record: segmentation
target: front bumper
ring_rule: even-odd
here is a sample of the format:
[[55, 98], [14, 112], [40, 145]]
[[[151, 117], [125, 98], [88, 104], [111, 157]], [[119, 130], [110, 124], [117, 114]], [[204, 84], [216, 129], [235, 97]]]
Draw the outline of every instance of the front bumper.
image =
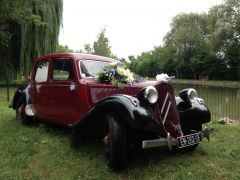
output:
[[[172, 147], [177, 146], [178, 146], [178, 142], [177, 139], [171, 137], [169, 133], [168, 134], [167, 138], [163, 138], [151, 140], [144, 140], [142, 143], [142, 148], [144, 149], [156, 147], [168, 147], [170, 151], [171, 149], [172, 151]], [[210, 138], [210, 133], [214, 132], [213, 131], [213, 128], [208, 129], [208, 128], [204, 129], [203, 131], [199, 132], [200, 136], [201, 136], [201, 140], [204, 140], [202, 139], [207, 138], [209, 142]]]

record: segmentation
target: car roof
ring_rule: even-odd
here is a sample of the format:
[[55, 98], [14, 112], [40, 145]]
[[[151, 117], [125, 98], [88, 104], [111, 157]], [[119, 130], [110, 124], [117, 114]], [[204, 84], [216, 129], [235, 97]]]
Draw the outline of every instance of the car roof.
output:
[[37, 61], [43, 60], [44, 59], [53, 57], [64, 58], [68, 57], [73, 59], [76, 60], [76, 59], [79, 60], [83, 59], [90, 60], [95, 60], [108, 62], [112, 62], [117, 61], [117, 60], [107, 57], [96, 55], [81, 53], [59, 53], [55, 54], [50, 54], [43, 56], [39, 57]]

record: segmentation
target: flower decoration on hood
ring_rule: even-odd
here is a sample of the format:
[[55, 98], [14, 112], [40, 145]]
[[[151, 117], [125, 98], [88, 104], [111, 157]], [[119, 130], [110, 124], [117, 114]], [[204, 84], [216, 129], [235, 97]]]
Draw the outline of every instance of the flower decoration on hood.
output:
[[124, 89], [124, 84], [126, 84], [127, 83], [132, 85], [135, 79], [134, 80], [134, 75], [130, 70], [125, 67], [120, 63], [116, 62], [114, 62], [106, 65], [103, 69], [103, 71], [98, 74], [98, 78], [97, 79], [99, 83], [112, 83], [117, 85], [120, 89]]

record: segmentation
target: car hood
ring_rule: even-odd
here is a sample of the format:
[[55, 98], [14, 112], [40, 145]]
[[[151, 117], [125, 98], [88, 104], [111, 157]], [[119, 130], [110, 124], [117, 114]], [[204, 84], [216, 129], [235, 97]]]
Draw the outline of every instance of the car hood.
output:
[[123, 87], [125, 88], [119, 88], [117, 85], [108, 83], [107, 84], [103, 83], [96, 83], [96, 81], [89, 81], [89, 80], [85, 83], [87, 83], [87, 86], [88, 98], [90, 102], [91, 107], [92, 106], [99, 101], [106, 97], [117, 94], [124, 94], [132, 96], [136, 96], [141, 89], [147, 86], [155, 86], [161, 82], [154, 81], [150, 81], [140, 82], [132, 84], [127, 84]]

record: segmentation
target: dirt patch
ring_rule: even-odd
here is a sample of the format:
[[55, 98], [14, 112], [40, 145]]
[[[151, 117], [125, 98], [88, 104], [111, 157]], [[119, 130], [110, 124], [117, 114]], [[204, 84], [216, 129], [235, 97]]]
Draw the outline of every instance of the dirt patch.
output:
[[232, 126], [240, 125], [240, 121], [238, 120], [231, 119], [227, 118], [220, 118], [218, 122], [219, 124], [228, 125], [234, 125]]

